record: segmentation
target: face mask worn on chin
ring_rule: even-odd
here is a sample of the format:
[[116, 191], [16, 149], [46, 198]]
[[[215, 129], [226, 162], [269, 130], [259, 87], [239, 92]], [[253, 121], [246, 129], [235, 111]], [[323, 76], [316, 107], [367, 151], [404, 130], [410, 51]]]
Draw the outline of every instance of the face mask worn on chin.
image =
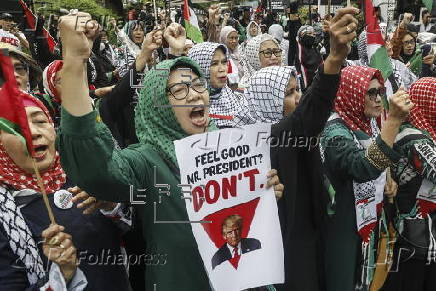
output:
[[300, 40], [301, 44], [305, 47], [312, 47], [315, 43], [315, 37], [310, 35], [304, 35]]

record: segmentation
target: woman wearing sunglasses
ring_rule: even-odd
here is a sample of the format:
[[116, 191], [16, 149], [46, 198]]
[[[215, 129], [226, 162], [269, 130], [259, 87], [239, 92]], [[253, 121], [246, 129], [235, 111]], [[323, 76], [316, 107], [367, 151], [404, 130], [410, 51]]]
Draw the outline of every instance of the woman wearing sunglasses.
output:
[[321, 137], [321, 148], [323, 164], [327, 178], [331, 183], [335, 192], [334, 199], [334, 213], [328, 222], [326, 244], [326, 279], [328, 291], [345, 291], [354, 290], [357, 286], [370, 287], [373, 275], [375, 242], [377, 237], [379, 223], [383, 217], [380, 211], [386, 182], [386, 169], [399, 159], [399, 154], [392, 149], [395, 138], [403, 121], [407, 118], [408, 113], [413, 105], [405, 92], [401, 90], [390, 97], [390, 112], [380, 131], [376, 119], [383, 113], [382, 97], [385, 93], [384, 81], [379, 70], [367, 67], [350, 66], [342, 70], [340, 84], [334, 106], [334, 112], [329, 119]]

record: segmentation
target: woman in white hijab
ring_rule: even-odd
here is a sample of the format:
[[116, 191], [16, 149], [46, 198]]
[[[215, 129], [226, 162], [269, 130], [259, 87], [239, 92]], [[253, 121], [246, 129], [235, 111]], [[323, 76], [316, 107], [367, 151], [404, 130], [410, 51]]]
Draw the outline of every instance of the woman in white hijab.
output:
[[224, 26], [220, 33], [220, 42], [225, 45], [228, 49], [229, 63], [228, 79], [229, 87], [235, 90], [238, 86], [239, 81], [243, 74], [243, 70], [240, 61], [241, 58], [239, 52], [239, 36], [237, 30], [231, 26]]
[[261, 30], [259, 25], [254, 21], [252, 21], [247, 25], [246, 32], [247, 41], [261, 34]]
[[247, 42], [241, 62], [244, 70], [244, 75], [241, 79], [240, 86], [245, 87], [248, 85], [250, 77], [257, 71], [264, 67], [275, 66], [279, 66], [283, 65], [283, 52], [278, 42], [271, 35], [267, 34], [263, 34], [255, 37], [251, 39]]
[[288, 66], [288, 60], [289, 44], [289, 40], [285, 39], [284, 38], [284, 31], [282, 26], [278, 24], [274, 24], [272, 25], [271, 25], [268, 31], [268, 34], [272, 35], [280, 44], [281, 47], [283, 51], [284, 60], [284, 64]]

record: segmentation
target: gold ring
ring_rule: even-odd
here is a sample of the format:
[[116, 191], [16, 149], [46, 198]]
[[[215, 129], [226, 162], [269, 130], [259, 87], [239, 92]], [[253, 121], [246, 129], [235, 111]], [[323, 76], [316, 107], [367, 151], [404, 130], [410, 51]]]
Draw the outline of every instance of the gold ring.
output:
[[59, 242], [59, 238], [56, 236], [53, 237], [53, 239], [52, 237], [48, 243], [49, 245], [53, 245], [53, 246], [58, 244]]
[[352, 32], [352, 31], [347, 24], [346, 29], [346, 30], [348, 34]]

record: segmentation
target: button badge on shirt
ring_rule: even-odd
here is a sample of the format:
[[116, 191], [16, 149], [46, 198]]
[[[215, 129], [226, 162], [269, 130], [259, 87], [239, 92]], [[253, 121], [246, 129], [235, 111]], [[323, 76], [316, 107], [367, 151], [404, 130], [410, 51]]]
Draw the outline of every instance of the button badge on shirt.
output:
[[57, 207], [61, 209], [69, 209], [73, 206], [73, 202], [71, 200], [73, 197], [72, 193], [66, 190], [60, 190], [54, 193], [54, 202]]

